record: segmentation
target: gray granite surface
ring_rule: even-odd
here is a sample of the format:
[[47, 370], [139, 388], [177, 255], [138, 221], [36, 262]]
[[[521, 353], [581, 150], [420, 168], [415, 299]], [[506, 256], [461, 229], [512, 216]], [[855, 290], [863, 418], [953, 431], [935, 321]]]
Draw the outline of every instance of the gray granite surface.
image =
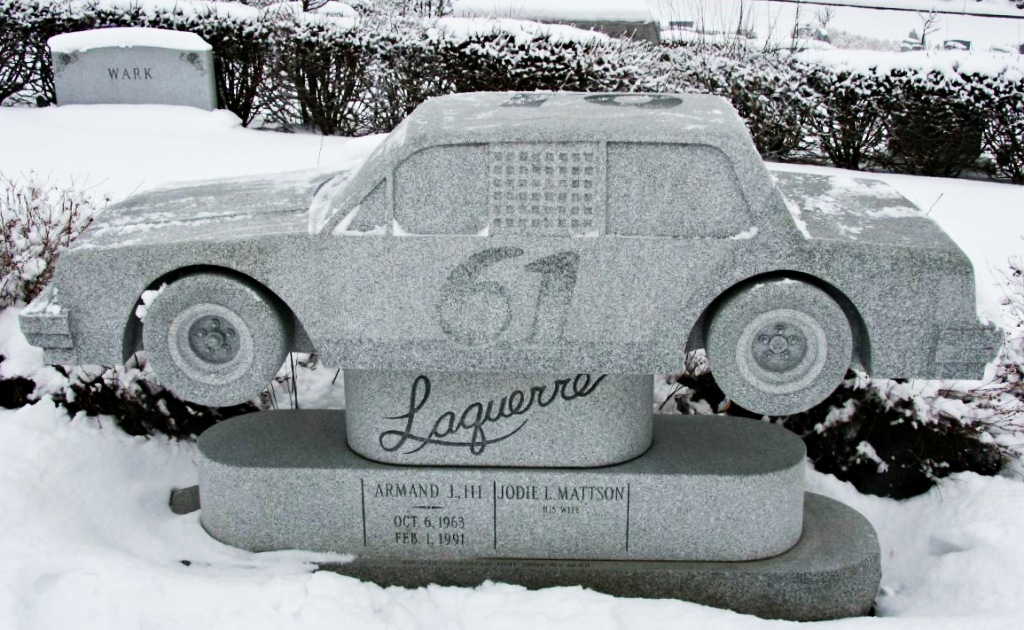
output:
[[347, 444], [355, 453], [376, 461], [396, 464], [543, 467], [573, 467], [613, 465], [639, 456], [651, 446], [653, 377], [649, 376], [593, 374], [514, 374], [386, 372], [345, 370]]
[[731, 293], [720, 304], [711, 320], [707, 338], [709, 366], [717, 382], [733, 401], [744, 407], [772, 415], [789, 415], [812, 406], [832, 393], [844, 378], [852, 359], [852, 331], [842, 308], [824, 291], [810, 284], [789, 279], [777, 279], [758, 283], [745, 290]]
[[215, 109], [217, 104], [212, 48], [197, 35], [190, 33], [174, 33], [173, 37], [181, 38], [186, 45], [182, 48], [146, 45], [120, 45], [116, 43], [118, 31], [147, 32], [166, 37], [167, 32], [156, 29], [102, 29], [103, 34], [112, 36], [112, 43], [83, 49], [64, 43], [69, 40], [63, 35], [51, 39], [54, 80], [58, 105], [89, 104], [159, 104], [192, 106], [208, 110]]
[[775, 425], [752, 420], [722, 417], [656, 416], [652, 449], [640, 457], [620, 465], [583, 469], [434, 467], [408, 467], [374, 463], [355, 455], [346, 445], [343, 411], [273, 411], [233, 418], [210, 429], [199, 438], [199, 481], [202, 503], [201, 523], [212, 536], [228, 544], [256, 551], [296, 548], [377, 557], [453, 558], [460, 557], [681, 560], [746, 560], [776, 556], [796, 544], [802, 532], [804, 445], [797, 437]]
[[880, 551], [875, 531], [863, 516], [839, 502], [809, 492], [804, 501], [803, 535], [793, 548], [773, 558], [744, 562], [535, 560], [506, 558], [484, 559], [405, 559], [360, 557], [349, 563], [325, 564], [322, 568], [384, 585], [422, 587], [432, 584], [475, 586], [487, 580], [516, 584], [535, 589], [563, 586], [581, 586], [621, 597], [676, 598], [771, 619], [810, 621], [842, 618], [870, 614], [881, 578]]
[[[47, 347], [47, 361], [116, 364], [143, 347], [145, 325], [135, 315], [142, 294], [202, 268], [216, 268], [257, 285], [280, 300], [283, 326], [294, 328], [293, 349], [318, 352], [324, 365], [357, 370], [428, 372], [650, 374], [681, 370], [686, 351], [703, 347], [726, 298], [784, 278], [826, 292], [843, 314], [830, 307], [803, 329], [830, 331], [824, 356], [840, 359], [848, 355], [878, 378], [979, 378], [1002, 339], [997, 330], [977, 323], [971, 263], [950, 238], [890, 187], [864, 179], [780, 173], [774, 179], [759, 158], [741, 119], [724, 100], [706, 95], [457, 94], [427, 101], [399, 126], [357, 172], [287, 174], [263, 180], [227, 180], [147, 193], [108, 210], [59, 261], [52, 290], [21, 314], [22, 327], [31, 342]], [[827, 395], [826, 378], [802, 393], [776, 394], [750, 378], [715, 372], [728, 393], [759, 413], [803, 410]], [[734, 366], [745, 351], [727, 343], [709, 357], [713, 365]], [[781, 370], [789, 386], [801, 382], [802, 371]], [[730, 314], [728, 328], [748, 329]], [[791, 304], [778, 302], [771, 310], [785, 313]]]
[[256, 284], [220, 273], [212, 272], [189, 275], [160, 290], [159, 298], [146, 310], [143, 337], [148, 365], [159, 380], [183, 398], [208, 405], [229, 405], [249, 397], [251, 391], [261, 389], [275, 376], [292, 346], [293, 328], [291, 319], [283, 316], [286, 311]]
[[200, 494], [198, 485], [181, 488], [176, 488], [171, 491], [168, 504], [174, 514], [182, 515], [194, 512], [200, 510]]

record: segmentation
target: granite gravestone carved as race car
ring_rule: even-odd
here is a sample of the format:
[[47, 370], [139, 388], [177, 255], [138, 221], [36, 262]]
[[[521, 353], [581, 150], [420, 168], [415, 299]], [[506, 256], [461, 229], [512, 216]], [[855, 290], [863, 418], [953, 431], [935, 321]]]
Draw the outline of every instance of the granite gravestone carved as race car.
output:
[[688, 351], [705, 348], [715, 379], [732, 400], [758, 413], [785, 414], [807, 409], [834, 391], [850, 365], [860, 365], [876, 377], [979, 378], [1001, 336], [975, 318], [973, 268], [955, 243], [905, 199], [878, 181], [768, 172], [735, 111], [722, 98], [694, 95], [485, 94], [449, 95], [426, 102], [389, 135], [362, 167], [350, 172], [313, 172], [209, 182], [145, 192], [111, 208], [61, 257], [53, 283], [21, 316], [21, 328], [51, 363], [116, 365], [142, 349], [158, 379], [186, 400], [220, 405], [246, 401], [266, 387], [290, 351], [317, 352], [327, 366], [386, 371], [649, 374], [679, 371]]

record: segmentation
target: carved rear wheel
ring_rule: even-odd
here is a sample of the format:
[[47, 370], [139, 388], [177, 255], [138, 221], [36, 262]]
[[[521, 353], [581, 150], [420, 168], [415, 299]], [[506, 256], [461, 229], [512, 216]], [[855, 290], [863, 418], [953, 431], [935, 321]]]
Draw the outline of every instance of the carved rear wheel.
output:
[[847, 318], [841, 307], [823, 290], [802, 281], [783, 279], [760, 283], [739, 291], [725, 299], [712, 316], [707, 335], [707, 350], [709, 365], [716, 382], [730, 400], [751, 411], [767, 415], [787, 415], [807, 410], [825, 399], [838, 387], [851, 363], [852, 353], [852, 335]]
[[166, 287], [148, 309], [143, 322], [143, 342], [149, 364], [160, 382], [181, 398], [201, 404], [223, 406], [243, 403], [260, 394], [279, 370], [291, 346], [293, 332], [284, 313], [263, 289], [224, 274], [204, 273], [183, 278]]

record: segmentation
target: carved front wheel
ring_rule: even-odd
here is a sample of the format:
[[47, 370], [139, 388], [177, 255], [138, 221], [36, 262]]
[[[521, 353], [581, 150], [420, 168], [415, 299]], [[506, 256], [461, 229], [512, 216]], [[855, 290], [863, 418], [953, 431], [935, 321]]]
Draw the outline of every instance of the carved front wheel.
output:
[[143, 341], [148, 363], [160, 382], [181, 398], [201, 404], [223, 406], [243, 403], [260, 394], [279, 370], [291, 346], [292, 329], [280, 309], [262, 289], [226, 275], [214, 273], [205, 273], [185, 277], [166, 287], [148, 308], [143, 321]]
[[729, 296], [712, 315], [706, 341], [709, 365], [716, 382], [730, 400], [751, 411], [766, 415], [787, 415], [807, 410], [825, 399], [838, 387], [851, 363], [852, 353], [852, 336], [847, 317], [840, 306], [826, 293], [813, 285], [789, 279], [759, 283]]

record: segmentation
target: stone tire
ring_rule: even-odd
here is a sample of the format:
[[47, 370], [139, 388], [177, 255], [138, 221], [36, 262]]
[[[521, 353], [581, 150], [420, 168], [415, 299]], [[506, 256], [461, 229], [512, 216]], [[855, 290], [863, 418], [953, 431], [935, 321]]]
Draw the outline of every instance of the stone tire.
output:
[[707, 333], [706, 347], [709, 365], [716, 382], [730, 400], [755, 413], [776, 416], [788, 415], [809, 409], [829, 396], [840, 384], [851, 364], [853, 345], [849, 322], [842, 308], [823, 290], [801, 281], [785, 279], [759, 283], [728, 296], [712, 315]]
[[163, 289], [148, 309], [143, 320], [143, 342], [148, 362], [160, 383], [185, 400], [212, 406], [225, 406], [243, 403], [261, 394], [281, 367], [291, 346], [293, 332], [283, 311], [264, 290], [247, 282], [223, 274], [204, 273], [181, 278]]

